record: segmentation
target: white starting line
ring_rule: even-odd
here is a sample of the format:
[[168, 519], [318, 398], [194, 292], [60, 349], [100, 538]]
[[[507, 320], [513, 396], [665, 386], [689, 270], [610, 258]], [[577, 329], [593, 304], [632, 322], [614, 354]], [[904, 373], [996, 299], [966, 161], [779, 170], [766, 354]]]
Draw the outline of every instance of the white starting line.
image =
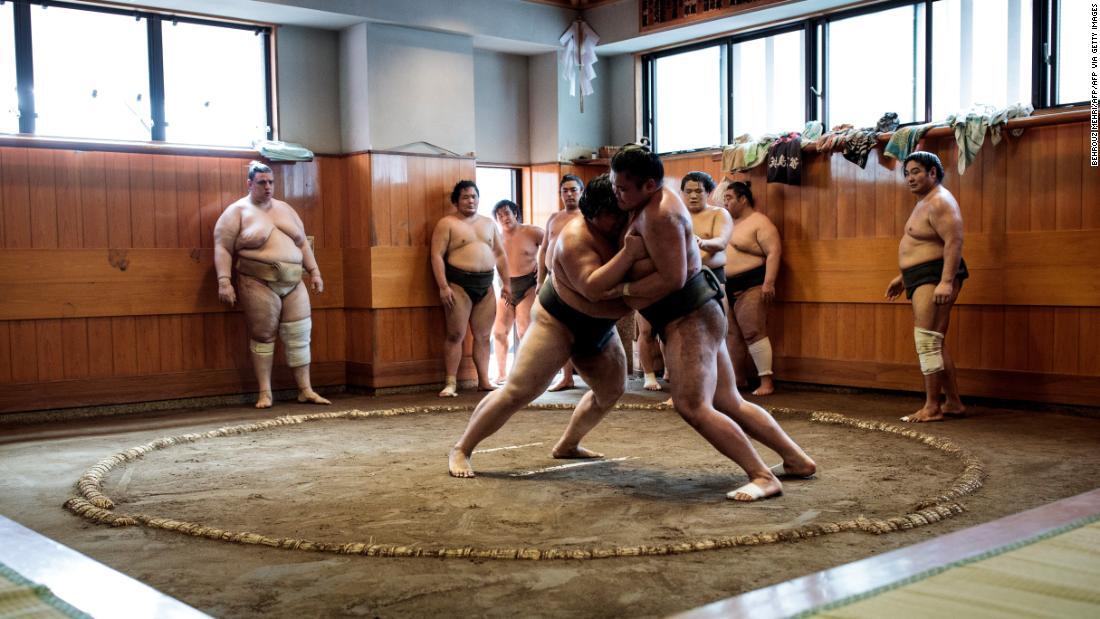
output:
[[528, 447], [539, 446], [543, 445], [543, 442], [538, 442], [534, 443], [508, 446], [479, 450], [476, 450], [472, 453], [479, 454], [499, 451], [517, 449]]
[[595, 459], [544, 468], [516, 473], [511, 473], [510, 476], [515, 477], [523, 477], [562, 470], [571, 468], [604, 464], [612, 462], [617, 462], [629, 460], [638, 459], [638, 457], [622, 457], [610, 459]]

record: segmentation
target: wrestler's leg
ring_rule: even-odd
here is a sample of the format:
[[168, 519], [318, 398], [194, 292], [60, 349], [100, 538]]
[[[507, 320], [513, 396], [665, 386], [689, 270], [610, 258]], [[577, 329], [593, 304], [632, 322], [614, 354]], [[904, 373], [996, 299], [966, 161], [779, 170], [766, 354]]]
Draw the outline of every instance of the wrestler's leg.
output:
[[552, 455], [556, 458], [597, 458], [603, 455], [580, 446], [580, 442], [606, 415], [615, 405], [624, 393], [626, 376], [626, 363], [625, 352], [618, 334], [614, 332], [611, 339], [602, 351], [594, 355], [574, 358], [574, 366], [591, 389], [583, 395], [573, 412], [569, 424], [553, 450]]
[[531, 323], [531, 313], [536, 296], [532, 291], [526, 295], [524, 299], [515, 307], [515, 318], [519, 340], [522, 340], [528, 329]]
[[[778, 495], [782, 489], [780, 482], [762, 460], [741, 428], [729, 417], [719, 412], [712, 405], [717, 379], [717, 358], [719, 343], [725, 330], [720, 310], [717, 305], [709, 303], [691, 314], [670, 324], [666, 329], [666, 358], [675, 377], [671, 385], [673, 404], [680, 416], [719, 451], [739, 465], [746, 473], [753, 484], [766, 496]], [[752, 496], [740, 491], [730, 498], [746, 501], [753, 500]]]
[[454, 296], [454, 306], [449, 309], [444, 307], [446, 331], [444, 345], [444, 357], [446, 377], [446, 384], [443, 390], [439, 393], [439, 397], [453, 397], [457, 395], [457, 374], [462, 356], [462, 348], [470, 318], [472, 307], [471, 301], [464, 289], [453, 283], [449, 284]]
[[[939, 400], [940, 394], [943, 389], [945, 372], [941, 370], [930, 374], [923, 374], [925, 388], [926, 400], [922, 408], [913, 414], [902, 417], [902, 421], [915, 422], [943, 421], [943, 413]], [[914, 314], [914, 324], [917, 328], [936, 331], [937, 319], [940, 314], [940, 307], [934, 301], [935, 284], [927, 284], [918, 287], [914, 290], [911, 301]], [[941, 322], [945, 329], [947, 322], [944, 318]], [[945, 333], [945, 331], [937, 331], [937, 333]]]
[[[302, 336], [289, 336], [292, 337], [304, 337], [307, 341], [310, 336], [311, 324], [298, 322], [312, 317], [308, 289], [304, 282], [299, 282], [296, 288], [284, 297], [280, 321], [284, 328], [289, 323], [306, 324], [305, 329]], [[319, 404], [330, 404], [331, 402], [318, 394], [312, 389], [310, 377], [310, 364], [308, 360], [309, 349], [308, 344], [304, 351], [307, 356], [307, 362], [296, 366], [291, 359], [292, 353], [287, 344], [288, 361], [299, 391], [298, 401]], [[284, 336], [284, 345], [288, 343]]]
[[503, 382], [507, 374], [508, 341], [516, 315], [512, 306], [503, 299], [498, 298], [496, 304], [496, 316], [493, 326], [493, 332], [494, 354], [497, 366], [497, 382]]
[[760, 387], [753, 391], [753, 395], [762, 396], [774, 393], [774, 385], [771, 370], [772, 357], [770, 344], [762, 351], [760, 343], [767, 339], [767, 318], [768, 304], [763, 300], [762, 287], [755, 286], [739, 294], [735, 310], [743, 341], [754, 362], [760, 381]]
[[728, 311], [726, 312], [728, 329], [726, 337], [727, 349], [733, 365], [738, 387], [744, 387], [748, 385], [747, 378], [748, 368], [745, 362], [748, 352], [737, 318], [737, 309], [740, 299], [727, 305]]
[[[966, 409], [961, 400], [958, 390], [956, 368], [952, 357], [944, 345], [943, 353], [944, 365], [942, 384], [945, 401], [941, 407], [944, 416], [965, 416]], [[948, 303], [937, 305], [934, 330], [944, 334], [948, 332], [951, 311], [962, 287], [963, 281], [956, 279], [953, 294]]]
[[259, 393], [255, 408], [270, 408], [273, 402], [271, 383], [271, 375], [274, 357], [274, 349], [282, 307], [282, 300], [264, 281], [244, 274], [238, 276], [237, 293], [249, 332], [251, 357], [259, 388]]
[[659, 391], [663, 389], [656, 379], [656, 360], [658, 348], [657, 338], [653, 332], [651, 324], [640, 313], [636, 313], [636, 318], [638, 329], [639, 356], [644, 375], [644, 389], [652, 391]]
[[495, 389], [489, 378], [490, 339], [496, 314], [496, 303], [495, 296], [491, 288], [488, 293], [471, 309], [470, 324], [473, 336], [473, 359], [477, 372], [479, 390], [486, 391]]
[[748, 435], [782, 456], [785, 471], [790, 474], [803, 477], [813, 475], [816, 471], [816, 464], [793, 439], [792, 440], [770, 414], [761, 407], [742, 398], [735, 386], [734, 370], [723, 342], [718, 352], [716, 388], [714, 398], [714, 407], [737, 422]]
[[453, 477], [474, 477], [469, 458], [478, 444], [501, 428], [513, 414], [543, 393], [557, 370], [569, 355], [573, 337], [562, 324], [537, 306], [532, 315], [532, 323], [526, 337], [522, 341], [517, 351], [511, 376], [504, 386], [486, 395], [476, 407], [463, 434], [449, 453], [449, 472]]

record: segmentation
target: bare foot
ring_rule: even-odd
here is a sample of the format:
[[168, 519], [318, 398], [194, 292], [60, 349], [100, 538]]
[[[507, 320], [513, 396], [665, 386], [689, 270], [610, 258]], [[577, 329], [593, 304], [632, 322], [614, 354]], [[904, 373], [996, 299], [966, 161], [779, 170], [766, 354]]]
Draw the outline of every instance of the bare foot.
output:
[[547, 391], [554, 392], [576, 388], [572, 375], [564, 377], [559, 381], [550, 387]]
[[667, 382], [671, 382], [669, 370], [665, 367], [662, 378]]
[[254, 408], [263, 409], [271, 408], [273, 403], [272, 394], [269, 390], [259, 392], [257, 401]]
[[439, 391], [438, 397], [442, 398], [449, 397], [457, 397], [457, 386], [452, 384], [448, 384], [440, 393]]
[[552, 457], [556, 459], [592, 459], [604, 457], [604, 454], [592, 451], [579, 445], [569, 448], [564, 448], [556, 445], [552, 452]]
[[751, 393], [752, 395], [759, 396], [764, 396], [773, 394], [775, 390], [774, 387], [774, 383], [770, 375], [761, 377], [761, 383], [759, 387]]
[[900, 420], [907, 423], [919, 423], [943, 421], [944, 417], [943, 413], [939, 406], [932, 408], [926, 406], [913, 414], [901, 417]]
[[331, 401], [321, 396], [311, 389], [300, 392], [297, 398], [298, 402], [303, 403], [309, 403], [327, 405], [331, 404]]
[[654, 391], [661, 391], [662, 389], [661, 385], [655, 380], [651, 382], [647, 379], [643, 387], [645, 390]]
[[967, 410], [965, 406], [960, 402], [957, 403], [947, 402], [941, 406], [942, 414], [946, 417], [950, 417], [961, 418], [966, 416]]
[[793, 463], [784, 462], [770, 467], [770, 469], [777, 478], [785, 478], [808, 479], [812, 477], [816, 474], [816, 463], [807, 457], [804, 461]]
[[773, 477], [769, 478], [755, 478], [749, 483], [726, 494], [728, 499], [740, 502], [749, 502], [772, 497], [777, 496], [782, 494], [782, 486], [778, 479]]
[[449, 474], [454, 477], [463, 478], [469, 478], [476, 477], [471, 465], [469, 456], [456, 447], [449, 452]]
[[478, 387], [478, 391], [494, 391], [497, 387], [493, 383], [489, 382], [490, 383], [479, 383]]

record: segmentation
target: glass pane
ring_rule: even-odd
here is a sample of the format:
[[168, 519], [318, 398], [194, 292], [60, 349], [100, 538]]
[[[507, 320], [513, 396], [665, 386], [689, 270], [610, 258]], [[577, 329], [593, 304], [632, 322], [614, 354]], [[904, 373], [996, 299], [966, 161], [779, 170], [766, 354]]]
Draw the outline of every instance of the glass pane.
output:
[[1094, 19], [1090, 4], [1095, 5], [1085, 0], [1060, 0], [1058, 8], [1058, 48], [1056, 57], [1057, 71], [1057, 89], [1055, 104], [1075, 103], [1089, 101], [1092, 87], [1091, 79], [1095, 70], [1091, 64], [1092, 59], [1096, 57], [1094, 52], [1090, 51], [1090, 34], [1095, 35], [1096, 31], [1090, 29]]
[[505, 199], [516, 201], [515, 190], [515, 182], [516, 170], [507, 168], [478, 167], [476, 171], [476, 181], [480, 194], [478, 213], [491, 218], [493, 208], [498, 201]]
[[18, 99], [16, 73], [13, 15], [13, 3], [6, 3], [0, 6], [0, 133], [18, 133]]
[[933, 117], [939, 121], [953, 113], [964, 111], [976, 104], [989, 105], [999, 109], [1015, 103], [1029, 103], [1031, 99], [1032, 0], [940, 0], [933, 5]]
[[658, 58], [654, 65], [656, 142], [654, 146], [657, 152], [668, 152], [721, 146], [725, 141], [724, 73], [721, 46], [713, 46], [694, 51]]
[[924, 113], [924, 22], [922, 4], [915, 7], [907, 6], [831, 22], [828, 29], [827, 70], [828, 83], [825, 95], [828, 107], [828, 124], [833, 126], [848, 122], [858, 128], [871, 127], [887, 112], [896, 112], [901, 124], [923, 119]]
[[38, 135], [129, 140], [150, 140], [149, 77], [147, 43], [147, 21], [125, 16], [56, 7], [45, 8], [37, 5], [31, 7], [36, 119], [36, 131]]
[[172, 24], [165, 21], [163, 29], [166, 141], [177, 143], [247, 147], [267, 137], [266, 84], [266, 64], [264, 55], [263, 38], [252, 31], [184, 23]]
[[803, 30], [734, 44], [732, 53], [733, 73], [733, 89], [734, 135], [749, 134], [754, 136], [802, 130], [805, 122], [805, 35]]

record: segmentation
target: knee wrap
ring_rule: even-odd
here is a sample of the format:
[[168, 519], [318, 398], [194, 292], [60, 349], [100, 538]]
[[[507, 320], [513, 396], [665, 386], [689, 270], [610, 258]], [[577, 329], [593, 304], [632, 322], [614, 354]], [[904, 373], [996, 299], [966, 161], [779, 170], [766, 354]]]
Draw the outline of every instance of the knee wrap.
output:
[[279, 328], [281, 337], [286, 348], [286, 355], [288, 366], [297, 367], [310, 364], [311, 359], [310, 352], [311, 330], [312, 326], [311, 319], [307, 318], [298, 321], [282, 323]]
[[753, 343], [748, 346], [748, 350], [753, 360], [758, 372], [758, 376], [772, 375], [772, 359], [773, 353], [769, 338], [766, 337]]
[[928, 375], [944, 370], [943, 349], [944, 334], [926, 329], [914, 327], [914, 336], [916, 349], [922, 373]]
[[250, 340], [250, 350], [253, 354], [265, 357], [274, 355], [275, 346], [275, 342], [261, 342], [254, 340]]

